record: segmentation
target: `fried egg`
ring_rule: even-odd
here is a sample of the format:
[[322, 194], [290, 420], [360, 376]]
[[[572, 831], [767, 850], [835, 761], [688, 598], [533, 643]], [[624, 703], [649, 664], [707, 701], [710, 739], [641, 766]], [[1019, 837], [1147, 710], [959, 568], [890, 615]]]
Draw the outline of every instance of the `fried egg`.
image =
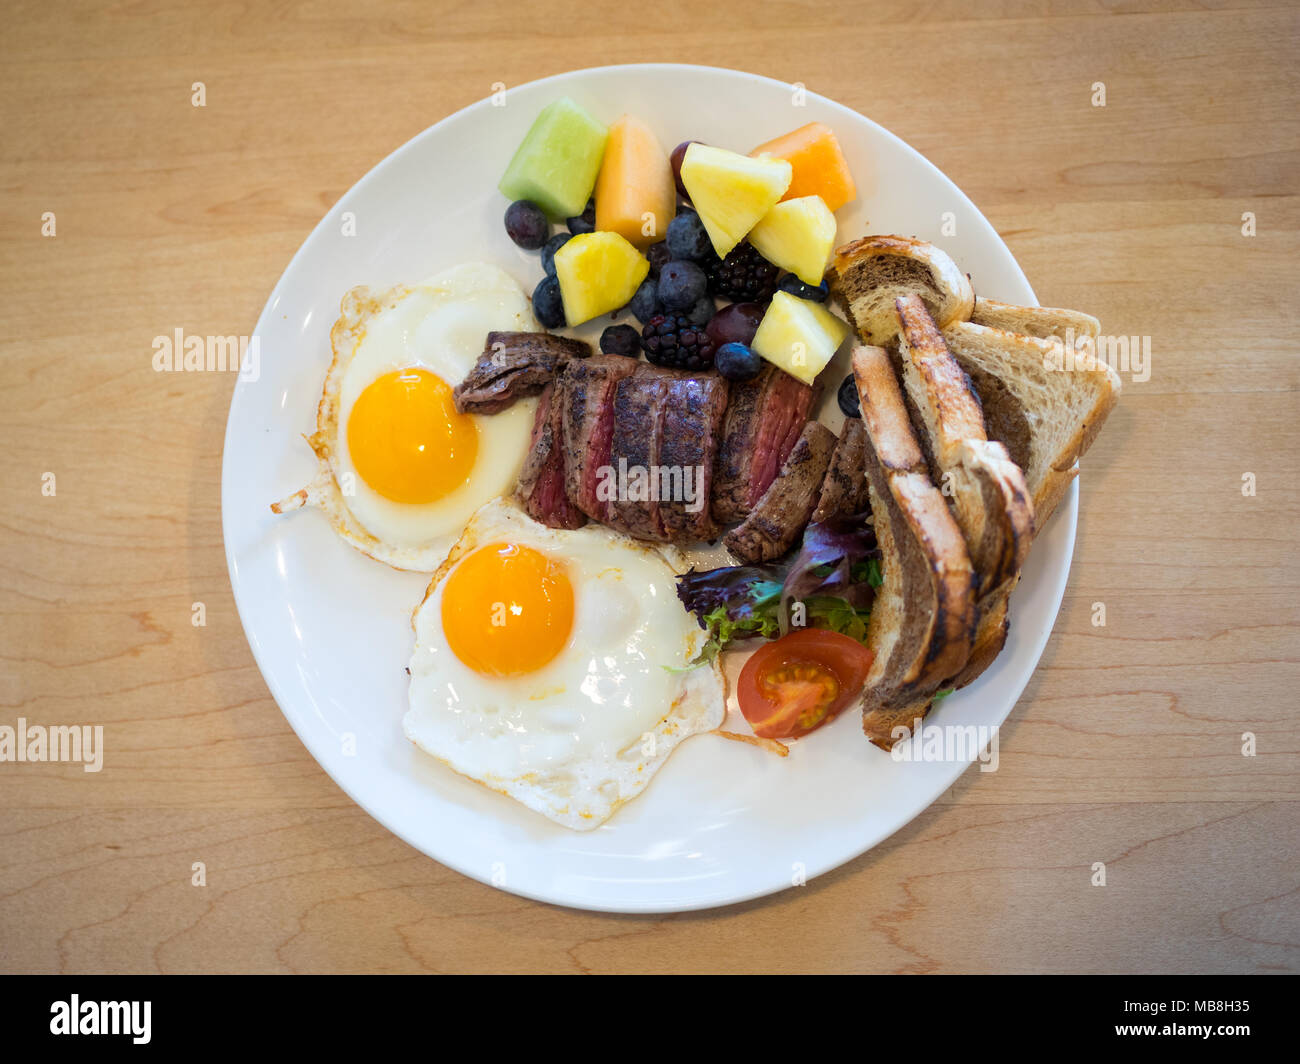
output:
[[524, 400], [493, 416], [457, 413], [451, 391], [474, 367], [490, 331], [537, 331], [528, 299], [513, 279], [494, 265], [471, 263], [454, 267], [421, 283], [380, 290], [359, 287], [347, 292], [331, 334], [333, 356], [318, 409], [316, 432], [308, 438], [320, 464], [317, 476], [310, 485], [272, 507], [277, 514], [309, 505], [323, 510], [340, 536], [357, 549], [396, 568], [430, 572], [440, 564], [469, 517], [487, 501], [511, 490], [527, 451], [536, 400]]
[[708, 637], [676, 595], [675, 577], [684, 567], [681, 557], [592, 524], [573, 531], [551, 529], [532, 520], [511, 500], [497, 499], [480, 509], [433, 578], [413, 618], [415, 639], [405, 734], [417, 747], [464, 775], [571, 829], [592, 830], [640, 793], [677, 744], [691, 735], [718, 728], [725, 714], [725, 681], [717, 663], [688, 668]]

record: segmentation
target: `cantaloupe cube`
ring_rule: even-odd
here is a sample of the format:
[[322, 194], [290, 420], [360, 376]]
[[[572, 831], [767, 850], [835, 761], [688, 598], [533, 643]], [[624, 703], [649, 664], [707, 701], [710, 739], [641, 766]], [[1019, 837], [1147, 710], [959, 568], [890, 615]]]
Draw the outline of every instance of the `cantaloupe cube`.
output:
[[595, 188], [597, 230], [617, 233], [636, 246], [643, 249], [665, 238], [667, 227], [675, 215], [676, 191], [668, 155], [648, 126], [632, 115], [624, 115], [610, 126], [603, 159]]
[[857, 197], [856, 188], [846, 160], [833, 131], [823, 123], [813, 122], [759, 146], [750, 153], [752, 157], [766, 156], [789, 161], [793, 169], [792, 181], [782, 199], [792, 199], [812, 195], [820, 196], [830, 210], [834, 211]]
[[535, 203], [554, 221], [581, 214], [590, 198], [601, 163], [608, 130], [572, 99], [562, 96], [545, 107], [539, 114], [515, 153], [498, 187], [510, 200], [529, 200]]

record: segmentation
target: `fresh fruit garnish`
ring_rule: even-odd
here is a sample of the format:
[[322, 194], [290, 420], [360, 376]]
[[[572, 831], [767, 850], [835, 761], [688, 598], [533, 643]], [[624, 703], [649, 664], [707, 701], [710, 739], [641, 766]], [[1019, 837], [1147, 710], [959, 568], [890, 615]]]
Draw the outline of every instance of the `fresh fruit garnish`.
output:
[[693, 262], [674, 260], [661, 267], [658, 283], [658, 299], [661, 306], [670, 311], [687, 311], [708, 293], [708, 280], [703, 270]]
[[756, 224], [747, 239], [767, 260], [792, 273], [808, 285], [819, 285], [823, 278], [827, 261], [836, 240], [836, 218], [818, 195], [780, 201]]
[[618, 355], [633, 358], [639, 358], [641, 353], [641, 335], [633, 326], [626, 324], [607, 326], [599, 338], [599, 348], [602, 353]]
[[777, 266], [770, 262], [749, 242], [738, 244], [723, 260], [711, 255], [705, 265], [714, 294], [724, 299], [740, 302], [760, 302], [768, 300], [776, 289], [780, 270]]
[[550, 235], [550, 224], [544, 212], [535, 204], [527, 200], [520, 200], [510, 204], [505, 213], [504, 222], [507, 234], [516, 245], [527, 250], [536, 250], [543, 247]]
[[779, 290], [787, 292], [796, 297], [816, 302], [825, 303], [829, 297], [829, 287], [825, 280], [815, 287], [805, 283], [792, 274], [783, 278], [777, 286]]
[[571, 235], [577, 235], [594, 232], [596, 228], [596, 209], [594, 200], [589, 202], [581, 214], [566, 218], [566, 227]]
[[720, 374], [729, 380], [740, 381], [752, 379], [762, 370], [763, 359], [747, 345], [743, 343], [729, 342], [718, 348], [715, 357], [715, 366]]
[[692, 324], [707, 331], [707, 326], [716, 312], [716, 307], [713, 297], [709, 295], [703, 295], [685, 314]]
[[693, 142], [686, 150], [681, 166], [681, 179], [709, 235], [717, 256], [724, 258], [783, 195], [790, 183], [792, 171], [788, 161], [770, 158], [750, 158], [730, 151]]
[[703, 223], [696, 212], [688, 211], [678, 215], [668, 227], [666, 241], [673, 258], [681, 260], [700, 262], [715, 257], [711, 240]]
[[547, 329], [565, 326], [566, 322], [560, 287], [555, 277], [547, 276], [536, 286], [532, 296], [533, 312], [539, 323]]
[[717, 311], [709, 323], [707, 331], [718, 347], [728, 343], [751, 344], [765, 311], [765, 307], [758, 303], [743, 302], [730, 304]]
[[715, 347], [704, 329], [696, 326], [685, 316], [660, 314], [651, 318], [643, 328], [641, 345], [648, 361], [661, 367], [697, 371], [706, 370], [713, 364]]
[[565, 232], [553, 235], [546, 242], [541, 251], [541, 264], [547, 276], [555, 277], [554, 255], [556, 251], [571, 239], [571, 234]]
[[562, 96], [543, 109], [517, 149], [498, 187], [511, 200], [525, 199], [534, 202], [554, 221], [581, 214], [591, 196], [600, 166], [607, 135], [607, 129], [571, 99]]
[[835, 717], [860, 695], [874, 656], [865, 646], [848, 636], [822, 629], [799, 629], [760, 647], [743, 666], [737, 684], [738, 706], [758, 737], [777, 739], [795, 738], [806, 734]]
[[798, 298], [779, 290], [774, 295], [755, 334], [752, 346], [763, 357], [804, 383], [811, 384], [850, 332], [849, 326], [820, 304]]
[[689, 195], [682, 181], [680, 173], [683, 159], [687, 150], [691, 144], [698, 143], [694, 141], [686, 141], [677, 145], [670, 154], [670, 164], [675, 185], [677, 192], [685, 199], [689, 200]]
[[616, 232], [640, 249], [663, 240], [676, 211], [676, 191], [667, 154], [649, 127], [642, 121], [630, 115], [624, 115], [610, 126], [603, 160], [596, 185], [596, 210], [595, 225], [598, 230]]
[[651, 266], [650, 276], [657, 280], [661, 268], [675, 257], [671, 252], [666, 241], [661, 241], [646, 248], [645, 255]]
[[837, 401], [840, 409], [847, 418], [861, 418], [860, 397], [857, 388], [855, 379], [851, 373], [845, 379], [837, 391]]
[[648, 278], [639, 287], [628, 304], [628, 308], [637, 320], [644, 324], [661, 311], [658, 300], [657, 287], [657, 278]]
[[594, 232], [574, 236], [555, 253], [554, 262], [568, 325], [576, 325], [608, 312], [619, 309], [629, 302], [649, 273], [649, 263], [632, 244], [616, 233]]
[[841, 148], [832, 130], [822, 123], [813, 122], [759, 146], [750, 154], [789, 161], [793, 169], [792, 179], [783, 199], [793, 199], [811, 195], [819, 195], [832, 212], [856, 198], [856, 188]]

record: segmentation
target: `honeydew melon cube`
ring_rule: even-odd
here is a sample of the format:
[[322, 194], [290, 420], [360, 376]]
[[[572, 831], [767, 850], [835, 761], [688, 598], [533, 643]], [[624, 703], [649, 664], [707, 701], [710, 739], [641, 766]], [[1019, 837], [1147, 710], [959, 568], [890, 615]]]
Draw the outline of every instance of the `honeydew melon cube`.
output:
[[801, 381], [810, 384], [831, 359], [850, 331], [849, 325], [817, 302], [801, 299], [785, 291], [778, 291], [774, 295], [750, 345], [759, 355]]
[[591, 196], [600, 167], [607, 139], [607, 129], [570, 98], [561, 96], [541, 111], [516, 151], [498, 187], [511, 200], [529, 200], [535, 203], [554, 221], [582, 214]]

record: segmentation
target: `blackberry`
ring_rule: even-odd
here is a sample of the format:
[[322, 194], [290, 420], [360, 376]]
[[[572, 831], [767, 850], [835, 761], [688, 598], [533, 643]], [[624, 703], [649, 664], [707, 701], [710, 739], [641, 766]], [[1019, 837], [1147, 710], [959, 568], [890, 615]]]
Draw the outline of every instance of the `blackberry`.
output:
[[706, 370], [714, 364], [715, 345], [704, 330], [692, 324], [686, 316], [675, 314], [657, 314], [648, 321], [642, 331], [641, 345], [649, 362], [662, 367], [695, 371]]
[[723, 260], [714, 255], [704, 265], [714, 294], [732, 302], [761, 302], [769, 300], [775, 291], [780, 270], [761, 256], [751, 244], [742, 241]]

